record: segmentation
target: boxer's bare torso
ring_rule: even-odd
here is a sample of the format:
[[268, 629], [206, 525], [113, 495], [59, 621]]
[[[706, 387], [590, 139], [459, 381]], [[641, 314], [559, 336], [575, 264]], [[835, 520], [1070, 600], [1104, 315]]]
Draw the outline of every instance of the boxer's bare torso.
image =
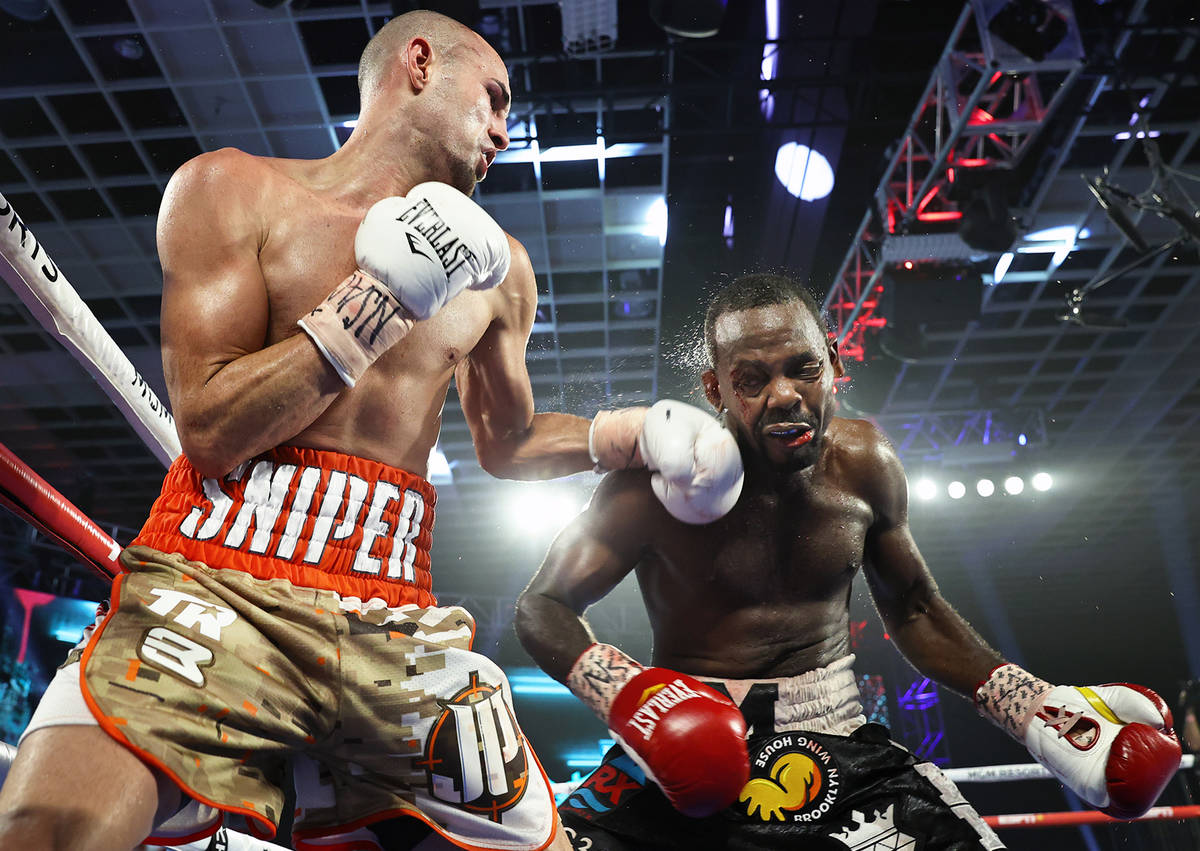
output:
[[[226, 218], [209, 250], [224, 253], [218, 272], [201, 281], [173, 275], [172, 259], [192, 248], [176, 249], [178, 243], [206, 238], [197, 229], [213, 232], [200, 222], [184, 220], [186, 209], [163, 217], [159, 236], [166, 283], [163, 332], [164, 364], [172, 396], [218, 373], [227, 361], [303, 334], [295, 323], [355, 269], [354, 242], [356, 230], [372, 199], [343, 190], [325, 161], [269, 159], [227, 148], [191, 162], [183, 179], [193, 197], [209, 194], [223, 198], [222, 213]], [[349, 389], [333, 381], [326, 388], [336, 396], [314, 420], [282, 442], [363, 456], [422, 474], [440, 429], [442, 407], [454, 371], [480, 343], [497, 317], [522, 312], [513, 305], [534, 298], [532, 269], [520, 244], [510, 238], [513, 260], [510, 276], [496, 290], [463, 292], [429, 320], [420, 322]], [[229, 311], [227, 327], [198, 329], [195, 317], [221, 314]], [[187, 291], [177, 298], [172, 288]], [[243, 392], [255, 393], [253, 382]]]
[[820, 462], [804, 473], [808, 482], [790, 492], [748, 485], [736, 507], [724, 518], [707, 526], [687, 527], [663, 517], [645, 474], [634, 472], [611, 477], [612, 497], [629, 516], [641, 519], [627, 534], [641, 535], [645, 547], [635, 570], [654, 634], [653, 664], [698, 675], [728, 678], [765, 678], [789, 676], [826, 665], [849, 653], [849, 595], [853, 578], [863, 564], [866, 540], [876, 513], [869, 491], [871, 473], [867, 461], [878, 433], [861, 421], [835, 419], [828, 428]]

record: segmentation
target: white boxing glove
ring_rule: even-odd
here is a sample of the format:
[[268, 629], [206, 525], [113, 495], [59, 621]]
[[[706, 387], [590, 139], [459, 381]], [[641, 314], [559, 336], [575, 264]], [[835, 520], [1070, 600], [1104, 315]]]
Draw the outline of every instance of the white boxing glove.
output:
[[704, 524], [712, 522], [727, 514], [740, 497], [744, 474], [741, 456], [735, 438], [714, 418], [692, 405], [663, 399], [648, 409], [639, 407], [597, 413], [589, 432], [589, 450], [598, 470], [647, 468], [654, 472], [651, 482], [655, 494], [672, 515], [687, 524]]
[[460, 192], [445, 184], [429, 182], [417, 185], [405, 196], [385, 198], [371, 206], [355, 234], [355, 251], [358, 268], [315, 309], [297, 322], [350, 387], [382, 353], [406, 335], [414, 323], [431, 317], [465, 288], [486, 289], [498, 285], [508, 274], [511, 258], [507, 236], [485, 211]]
[[976, 703], [981, 712], [1026, 745], [1031, 755], [1065, 785], [1106, 814], [1120, 818], [1136, 818], [1150, 808], [1179, 768], [1181, 748], [1172, 726], [1172, 714], [1162, 698], [1150, 688], [1120, 682], [1090, 687], [1052, 686], [1013, 664], [999, 666], [976, 691]]

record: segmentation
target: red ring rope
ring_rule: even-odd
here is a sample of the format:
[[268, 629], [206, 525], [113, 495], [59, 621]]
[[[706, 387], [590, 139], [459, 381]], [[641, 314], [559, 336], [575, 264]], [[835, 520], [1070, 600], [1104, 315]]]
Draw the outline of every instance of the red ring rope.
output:
[[117, 559], [122, 547], [60, 493], [34, 472], [4, 445], [0, 443], [0, 504], [8, 508], [21, 518], [53, 539], [78, 559], [104, 576], [110, 579], [122, 570]]
[[1118, 819], [1095, 810], [998, 815], [983, 816], [984, 820], [992, 828], [1013, 828], [1063, 826], [1134, 821], [1186, 819], [1200, 817], [1200, 805], [1154, 807], [1135, 819]]

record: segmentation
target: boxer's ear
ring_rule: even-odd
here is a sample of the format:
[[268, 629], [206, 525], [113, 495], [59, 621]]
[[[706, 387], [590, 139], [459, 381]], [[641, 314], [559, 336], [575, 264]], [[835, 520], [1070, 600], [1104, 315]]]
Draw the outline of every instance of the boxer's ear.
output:
[[723, 411], [725, 407], [720, 393], [717, 375], [713, 369], [709, 369], [704, 371], [701, 377], [704, 387], [706, 397], [709, 403], [719, 412]]
[[836, 336], [830, 335], [827, 342], [828, 351], [828, 355], [833, 371], [834, 378], [842, 378], [845, 374], [845, 369], [840, 357], [838, 341]]
[[422, 91], [429, 83], [431, 79], [431, 69], [433, 58], [433, 48], [427, 40], [421, 37], [415, 37], [407, 43], [405, 55], [405, 62], [409, 83], [416, 92]]

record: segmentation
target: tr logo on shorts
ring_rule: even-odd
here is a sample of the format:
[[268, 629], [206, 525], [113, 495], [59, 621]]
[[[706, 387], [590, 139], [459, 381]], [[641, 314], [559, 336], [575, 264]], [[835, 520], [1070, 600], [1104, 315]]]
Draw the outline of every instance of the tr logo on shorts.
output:
[[442, 701], [443, 711], [433, 724], [428, 738], [423, 762], [417, 763], [427, 769], [429, 787], [434, 797], [500, 822], [502, 813], [519, 802], [526, 791], [529, 767], [523, 738], [517, 731], [516, 723], [500, 689], [479, 681], [478, 672], [471, 672], [469, 685], [446, 701]]
[[[203, 686], [205, 681], [201, 668], [211, 664], [214, 657], [210, 649], [168, 627], [154, 627], [147, 632], [138, 648], [138, 652], [142, 661], [175, 674], [196, 686]], [[148, 592], [156, 600], [147, 605], [147, 610], [163, 617], [174, 614], [173, 622], [215, 641], [219, 641], [221, 629], [233, 623], [237, 616], [233, 610], [175, 589], [154, 587]]]
[[746, 805], [745, 815], [766, 821], [814, 822], [830, 810], [838, 794], [840, 783], [839, 769], [831, 754], [817, 742], [803, 734], [785, 733], [766, 740], [751, 755], [752, 777], [743, 788], [738, 800]]

